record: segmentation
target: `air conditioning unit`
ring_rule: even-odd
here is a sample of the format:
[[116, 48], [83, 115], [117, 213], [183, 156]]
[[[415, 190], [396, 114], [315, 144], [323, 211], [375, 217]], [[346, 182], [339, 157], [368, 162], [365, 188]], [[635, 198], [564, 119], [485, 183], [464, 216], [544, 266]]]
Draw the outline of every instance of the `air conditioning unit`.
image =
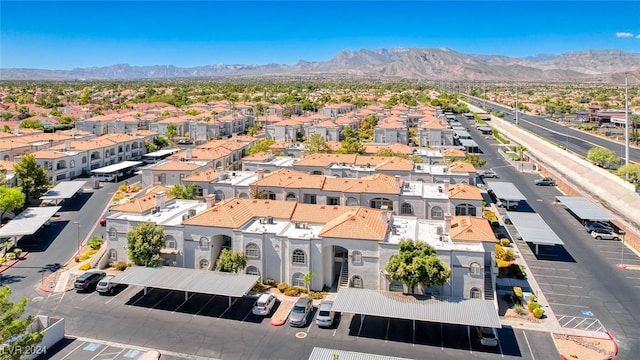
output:
[[160, 212], [161, 210], [160, 206], [155, 206], [154, 209], [156, 213]]
[[182, 216], [182, 220], [185, 221], [185, 220], [189, 219], [189, 215], [187, 214], [183, 214]]
[[301, 223], [299, 222], [295, 222], [294, 226], [295, 226], [296, 229], [300, 229], [301, 227]]
[[196, 215], [196, 210], [194, 209], [189, 209], [188, 212], [188, 216], [191, 216], [189, 217]]

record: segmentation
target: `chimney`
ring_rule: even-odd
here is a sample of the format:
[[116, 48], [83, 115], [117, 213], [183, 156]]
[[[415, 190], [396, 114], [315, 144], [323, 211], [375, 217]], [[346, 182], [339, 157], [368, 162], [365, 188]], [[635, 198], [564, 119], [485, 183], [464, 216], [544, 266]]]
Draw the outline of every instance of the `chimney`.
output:
[[70, 140], [66, 140], [64, 143], [64, 151], [68, 151], [70, 148], [71, 143]]
[[382, 211], [381, 213], [381, 217], [383, 222], [388, 223], [389, 221], [389, 215], [387, 211]]
[[233, 134], [232, 135], [232, 140], [233, 142], [237, 142], [237, 134], [235, 133]]
[[444, 217], [445, 221], [445, 225], [444, 228], [447, 233], [450, 232], [451, 226], [452, 217], [451, 214], [447, 213]]
[[76, 137], [76, 130], [75, 126], [72, 130], [72, 138], [75, 139]]
[[272, 150], [267, 150], [267, 161], [271, 161], [272, 160], [273, 156]]
[[186, 153], [185, 157], [188, 161], [189, 160], [192, 158], [192, 149], [186, 149]]
[[206, 196], [206, 202], [207, 208], [212, 208], [215, 204], [216, 199], [215, 194], [210, 194]]
[[396, 186], [400, 189], [402, 189], [402, 179], [399, 175], [395, 175], [395, 182]]
[[166, 195], [164, 191], [159, 191], [161, 192], [156, 193], [156, 206], [160, 208], [164, 207], [165, 203]]
[[443, 181], [443, 193], [448, 194], [450, 184], [450, 180], [447, 179]]
[[264, 178], [264, 169], [258, 169], [257, 174], [258, 172], [258, 178], [259, 180]]

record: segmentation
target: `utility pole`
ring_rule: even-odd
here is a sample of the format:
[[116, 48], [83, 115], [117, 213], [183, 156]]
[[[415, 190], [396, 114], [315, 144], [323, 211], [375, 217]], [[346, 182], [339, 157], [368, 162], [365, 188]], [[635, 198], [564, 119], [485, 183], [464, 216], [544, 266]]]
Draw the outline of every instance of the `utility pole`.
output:
[[517, 126], [519, 125], [518, 108], [518, 89], [516, 85], [515, 92], [515, 125]]
[[[630, 163], [629, 160], [629, 120], [628, 97], [628, 82], [626, 76], [625, 79], [625, 165], [628, 165]], [[627, 179], [628, 177], [629, 176], [627, 172]]]

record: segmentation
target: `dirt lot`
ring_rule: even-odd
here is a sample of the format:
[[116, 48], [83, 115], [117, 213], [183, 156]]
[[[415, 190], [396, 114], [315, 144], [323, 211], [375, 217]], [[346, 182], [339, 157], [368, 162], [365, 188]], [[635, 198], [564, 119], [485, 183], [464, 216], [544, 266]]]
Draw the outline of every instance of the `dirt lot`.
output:
[[587, 360], [606, 359], [610, 358], [615, 355], [616, 347], [614, 340], [589, 338], [557, 334], [553, 334], [559, 353], [567, 359], [583, 359]]

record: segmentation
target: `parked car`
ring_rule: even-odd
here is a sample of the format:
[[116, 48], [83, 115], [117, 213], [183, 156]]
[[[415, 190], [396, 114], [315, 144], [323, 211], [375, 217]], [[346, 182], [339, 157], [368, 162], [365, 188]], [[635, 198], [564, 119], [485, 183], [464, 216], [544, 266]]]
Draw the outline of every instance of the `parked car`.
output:
[[600, 230], [604, 232], [614, 233], [613, 232], [613, 228], [602, 223], [598, 222], [590, 222], [585, 225], [586, 232], [591, 233], [596, 230]]
[[252, 312], [256, 315], [268, 315], [271, 311], [273, 307], [276, 302], [275, 296], [271, 294], [261, 294], [254, 304]]
[[316, 324], [320, 327], [332, 327], [335, 315], [336, 314], [332, 311], [333, 301], [324, 301], [320, 303], [318, 309], [318, 313], [316, 317]]
[[77, 278], [74, 284], [74, 289], [79, 292], [84, 291], [90, 291], [94, 290], [101, 279], [105, 277], [105, 273], [101, 271], [90, 271], [84, 273]]
[[498, 178], [498, 176], [496, 172], [492, 171], [484, 171], [479, 174], [479, 176], [482, 178]]
[[602, 240], [602, 239], [607, 240], [619, 240], [619, 239], [618, 235], [613, 232], [611, 232], [601, 229], [597, 229], [591, 232], [591, 236], [595, 238], [595, 239]]
[[112, 279], [116, 276], [114, 275], [106, 275], [97, 283], [96, 287], [96, 291], [102, 295], [103, 294], [112, 294], [117, 290], [120, 285], [113, 282], [112, 283]]
[[474, 327], [474, 331], [477, 337], [478, 342], [483, 346], [489, 346], [494, 347], [498, 345], [497, 335], [494, 328], [484, 327]]
[[290, 326], [298, 327], [302, 327], [306, 325], [308, 316], [312, 309], [312, 299], [308, 298], [299, 298], [296, 302], [289, 316], [289, 322]]
[[537, 179], [534, 181], [535, 185], [542, 186], [555, 186], [556, 184], [554, 179], [547, 177], [542, 177], [544, 178]]

